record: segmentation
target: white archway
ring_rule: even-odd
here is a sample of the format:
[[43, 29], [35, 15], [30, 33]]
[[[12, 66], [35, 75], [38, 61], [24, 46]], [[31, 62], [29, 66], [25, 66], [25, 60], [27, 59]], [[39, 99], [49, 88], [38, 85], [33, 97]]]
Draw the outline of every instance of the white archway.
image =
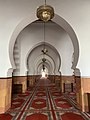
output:
[[[50, 44], [46, 42], [45, 45], [47, 47], [50, 49], [51, 49], [51, 51], [55, 53], [58, 57], [58, 61], [57, 66], [59, 67], [56, 67], [56, 63], [52, 57], [53, 56], [51, 56], [48, 54], [45, 55], [45, 58], [50, 61], [53, 67], [52, 66], [53, 73], [58, 73], [59, 75], [60, 70], [59, 72], [61, 64], [61, 59], [60, 55], [55, 47]], [[40, 47], [44, 45], [44, 42], [41, 42], [37, 44], [32, 47], [32, 49], [31, 49], [27, 52], [26, 59], [26, 65], [27, 70], [28, 72], [28, 70], [30, 67], [31, 66], [27, 66], [28, 65], [30, 64], [27, 64], [31, 61], [28, 61], [33, 51], [39, 47], [40, 50]], [[41, 55], [40, 55], [35, 58], [36, 60], [35, 59], [36, 63], [40, 62], [40, 61], [43, 57], [42, 53]], [[33, 64], [35, 65], [35, 63]], [[37, 66], [35, 66], [35, 67], [36, 67]], [[28, 67], [29, 67], [29, 68], [28, 69]]]
[[[72, 69], [75, 69], [78, 61], [79, 55], [79, 45], [77, 37], [73, 29], [69, 23], [61, 17], [59, 15], [55, 14], [55, 17], [51, 20], [60, 26], [67, 32], [71, 39], [73, 44], [74, 49], [74, 53], [72, 54], [74, 54], [72, 66]], [[34, 15], [33, 15], [29, 17], [20, 22], [20, 24], [18, 24], [11, 37], [9, 45], [9, 55], [11, 63], [13, 69], [15, 69], [15, 65], [13, 57], [13, 50], [16, 39], [20, 32], [28, 25], [37, 20], [36, 16]]]

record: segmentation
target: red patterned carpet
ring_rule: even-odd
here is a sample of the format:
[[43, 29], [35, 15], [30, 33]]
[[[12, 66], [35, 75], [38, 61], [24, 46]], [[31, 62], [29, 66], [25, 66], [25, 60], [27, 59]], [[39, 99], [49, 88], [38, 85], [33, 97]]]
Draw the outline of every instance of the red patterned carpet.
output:
[[75, 107], [75, 93], [70, 93], [66, 95], [61, 93], [60, 88], [56, 86], [55, 85], [55, 84], [50, 82], [50, 80], [46, 79], [40, 79], [37, 83], [37, 85], [32, 88], [29, 88], [28, 91], [25, 92], [27, 93], [15, 95], [12, 101], [12, 105], [10, 109], [4, 114], [1, 114], [0, 116], [0, 120], [90, 120], [88, 119], [90, 118], [85, 115]]

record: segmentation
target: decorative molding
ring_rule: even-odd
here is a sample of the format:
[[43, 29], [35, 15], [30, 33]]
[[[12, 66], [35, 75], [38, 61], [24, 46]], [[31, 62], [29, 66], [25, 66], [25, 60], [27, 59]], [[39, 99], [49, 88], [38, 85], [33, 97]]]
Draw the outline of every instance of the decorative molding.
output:
[[12, 78], [17, 77], [29, 77], [27, 76], [12, 76]]
[[12, 79], [12, 77], [0, 77], [0, 80], [5, 79], [5, 80], [8, 79]]
[[90, 76], [81, 76], [81, 78], [90, 78]]

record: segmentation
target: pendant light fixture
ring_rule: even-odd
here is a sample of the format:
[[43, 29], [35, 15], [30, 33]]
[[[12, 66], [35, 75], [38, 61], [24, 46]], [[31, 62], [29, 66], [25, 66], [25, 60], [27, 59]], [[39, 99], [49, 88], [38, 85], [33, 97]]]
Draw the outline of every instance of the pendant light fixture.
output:
[[46, 60], [45, 57], [45, 53], [46, 55], [48, 51], [45, 46], [45, 30], [46, 30], [45, 26], [46, 28], [45, 23], [47, 22], [53, 18], [54, 16], [54, 10], [52, 6], [46, 4], [46, 0], [45, 0], [45, 4], [40, 6], [37, 8], [37, 13], [36, 11], [37, 18], [38, 18], [43, 21], [44, 31], [44, 45], [42, 50], [40, 51], [43, 53], [43, 57], [42, 62], [43, 60], [42, 67], [43, 71], [45, 71], [45, 64]]
[[37, 17], [41, 20], [45, 22], [49, 21], [50, 20], [54, 17], [54, 10], [52, 6], [46, 4], [46, 0], [45, 0], [45, 4], [38, 7], [37, 12]]

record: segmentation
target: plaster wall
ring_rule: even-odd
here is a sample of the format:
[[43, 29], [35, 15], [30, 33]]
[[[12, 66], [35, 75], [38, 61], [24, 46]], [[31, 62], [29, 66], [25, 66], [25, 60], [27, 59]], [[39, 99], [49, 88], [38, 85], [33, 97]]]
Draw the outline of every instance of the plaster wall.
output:
[[[47, 55], [48, 54], [54, 59], [57, 71], [58, 71], [59, 67], [60, 66], [61, 66], [61, 70], [62, 74], [72, 75], [73, 74], [73, 70], [71, 69], [72, 63], [73, 47], [72, 42], [70, 38], [66, 32], [60, 27], [54, 23], [50, 23], [52, 22], [48, 23], [47, 22], [45, 29], [45, 42], [48, 43], [56, 48], [59, 53], [61, 57], [61, 63], [59, 63], [59, 58], [57, 54], [56, 54], [54, 50], [50, 50], [52, 49], [48, 47], [48, 49], [47, 47], [48, 51]], [[36, 44], [40, 44], [39, 43], [44, 41], [44, 36], [43, 25], [42, 21], [41, 23], [36, 22], [38, 23], [34, 23], [25, 28], [19, 35], [17, 39], [18, 40], [20, 41], [21, 48], [20, 61], [21, 59], [20, 64], [20, 75], [26, 74], [25, 73], [26, 70], [27, 72], [26, 63], [28, 51], [33, 48]], [[42, 55], [41, 51], [43, 47], [44, 46], [40, 46], [35, 49], [37, 50], [34, 50], [30, 56], [29, 65], [30, 63], [29, 67], [30, 66], [29, 68], [33, 68], [34, 70], [33, 66], [34, 62], [38, 55], [39, 56], [41, 53]], [[58, 74], [57, 72], [56, 74]]]
[[[59, 15], [64, 19], [71, 25], [75, 32], [78, 38], [79, 42], [80, 50], [79, 61], [77, 67], [80, 68], [82, 77], [83, 76], [90, 76], [90, 69], [89, 71], [90, 65], [90, 56], [88, 55], [88, 51], [90, 51], [90, 46], [89, 48], [90, 40], [90, 13], [89, 15], [90, 9], [90, 1], [88, 0], [76, 0], [74, 1], [70, 0], [64, 1], [60, 0], [56, 0], [52, 2], [52, 0], [50, 0], [46, 2], [52, 6], [54, 6], [55, 12], [55, 13]], [[9, 58], [9, 43], [12, 35], [14, 31], [18, 25], [21, 21], [29, 16], [35, 15], [36, 10], [37, 6], [39, 6], [45, 3], [41, 0], [29, 0], [31, 1], [25, 0], [17, 0], [13, 1], [11, 0], [3, 1], [5, 0], [0, 0], [0, 67], [0, 76], [3, 77], [7, 76], [7, 73], [8, 69], [12, 67]], [[17, 37], [16, 35], [15, 37]], [[2, 69], [3, 67], [3, 71]]]

